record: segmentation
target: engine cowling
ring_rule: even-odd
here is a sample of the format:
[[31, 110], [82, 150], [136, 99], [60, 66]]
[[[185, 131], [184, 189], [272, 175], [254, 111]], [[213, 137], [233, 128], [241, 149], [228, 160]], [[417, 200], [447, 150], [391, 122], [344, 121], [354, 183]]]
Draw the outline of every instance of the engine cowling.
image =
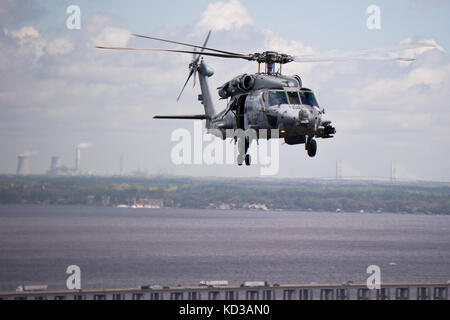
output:
[[239, 76], [226, 83], [222, 86], [218, 88], [218, 93], [221, 98], [225, 99], [234, 95], [247, 92], [253, 88], [255, 84], [255, 78], [251, 75], [246, 74]]
[[302, 80], [300, 76], [296, 75], [293, 76], [298, 83], [300, 88], [302, 88]]
[[245, 74], [245, 75], [242, 76], [239, 82], [239, 85], [242, 90], [247, 91], [251, 90], [253, 87], [255, 83], [255, 80], [253, 76]]
[[229, 83], [224, 84], [221, 88], [220, 86], [218, 93], [221, 98], [225, 99], [231, 96], [230, 92], [228, 91], [228, 87]]

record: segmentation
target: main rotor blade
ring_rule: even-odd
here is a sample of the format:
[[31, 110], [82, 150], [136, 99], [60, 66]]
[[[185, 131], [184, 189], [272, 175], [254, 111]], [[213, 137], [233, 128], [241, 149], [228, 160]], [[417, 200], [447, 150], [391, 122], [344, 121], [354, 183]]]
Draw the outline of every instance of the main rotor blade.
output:
[[191, 69], [187, 79], [180, 93], [177, 98], [177, 102], [178, 102], [185, 88], [191, 77], [196, 71], [193, 70], [195, 69]]
[[418, 41], [419, 42], [404, 43], [399, 45], [384, 47], [374, 48], [370, 49], [366, 49], [354, 51], [350, 51], [349, 53], [358, 54], [358, 53], [363, 54], [367, 54], [388, 53], [392, 53], [400, 51], [409, 49], [424, 48], [434, 48], [437, 46], [436, 45], [424, 42]]
[[416, 60], [415, 58], [399, 57], [374, 57], [354, 56], [332, 57], [313, 57], [315, 56], [307, 57], [302, 56], [300, 57], [294, 57], [294, 62], [304, 63], [321, 62], [326, 62], [361, 61], [369, 61], [374, 60], [372, 61], [382, 60], [405, 61], [412, 61]]
[[413, 58], [397, 56], [395, 57], [388, 55], [396, 52], [411, 49], [432, 47], [436, 47], [435, 45], [427, 43], [421, 42], [417, 42], [413, 43], [409, 43], [403, 44], [396, 46], [376, 48], [345, 52], [341, 54], [336, 54], [312, 55], [298, 56], [294, 57], [294, 62], [323, 62], [344, 61], [367, 60], [387, 60], [408, 61], [412, 61], [416, 60]]
[[[118, 47], [113, 47], [97, 46], [96, 48], [102, 49], [121, 50], [131, 50], [150, 51], [171, 52], [194, 54], [199, 53], [195, 51], [183, 50], [164, 49], [156, 48], [140, 48]], [[252, 60], [252, 57], [248, 55], [232, 54], [222, 54], [218, 53], [202, 52], [202, 55], [204, 55], [225, 58], [238, 58], [248, 60]]]
[[[206, 40], [205, 43], [203, 47], [196, 45], [181, 42], [170, 40], [159, 38], [142, 35], [136, 34], [131, 34], [134, 36], [149, 39], [165, 42], [170, 43], [182, 45], [200, 49], [207, 50], [219, 53], [227, 54], [232, 55], [243, 55], [241, 54], [227, 51], [210, 48], [205, 47], [207, 42]], [[211, 31], [210, 30], [207, 39], [208, 40], [211, 33]]]

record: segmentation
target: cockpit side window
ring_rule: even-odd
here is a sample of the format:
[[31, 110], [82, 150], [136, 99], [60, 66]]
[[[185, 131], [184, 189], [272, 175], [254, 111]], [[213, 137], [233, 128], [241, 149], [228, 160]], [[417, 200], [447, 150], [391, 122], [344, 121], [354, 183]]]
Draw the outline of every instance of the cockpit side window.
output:
[[302, 103], [303, 104], [320, 107], [319, 106], [313, 92], [307, 91], [301, 91], [299, 92]]
[[288, 104], [287, 97], [285, 91], [269, 91], [269, 106], [279, 105], [284, 104]]
[[258, 110], [265, 110], [265, 94], [266, 93], [262, 92], [259, 94], [258, 103]]
[[292, 104], [300, 104], [300, 100], [297, 92], [288, 92], [287, 95], [288, 93], [289, 103]]

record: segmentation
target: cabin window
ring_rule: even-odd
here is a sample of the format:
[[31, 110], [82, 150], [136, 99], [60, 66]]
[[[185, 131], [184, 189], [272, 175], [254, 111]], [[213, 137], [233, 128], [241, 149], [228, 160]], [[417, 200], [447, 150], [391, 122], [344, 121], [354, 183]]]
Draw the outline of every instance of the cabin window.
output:
[[283, 91], [269, 91], [269, 106], [272, 106], [284, 104], [288, 104], [286, 93]]
[[300, 104], [300, 100], [297, 92], [288, 92], [287, 95], [288, 93], [289, 103], [292, 104], [298, 104], [296, 105]]
[[247, 111], [252, 111], [256, 109], [258, 104], [259, 96], [255, 94], [256, 95], [248, 95], [245, 101], [245, 106]]
[[308, 91], [301, 91], [299, 92], [302, 103], [303, 104], [304, 104], [312, 106], [319, 106], [317, 102], [313, 93], [314, 92]]

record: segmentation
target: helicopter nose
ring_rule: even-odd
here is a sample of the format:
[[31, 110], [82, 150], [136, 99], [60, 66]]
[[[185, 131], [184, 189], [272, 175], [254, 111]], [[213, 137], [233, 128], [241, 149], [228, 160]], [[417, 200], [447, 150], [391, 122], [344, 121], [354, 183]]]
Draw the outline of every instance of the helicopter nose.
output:
[[316, 129], [321, 121], [320, 116], [320, 115], [316, 113], [312, 110], [307, 108], [302, 108], [298, 113], [298, 118], [300, 122], [300, 124], [306, 126], [311, 129]]
[[308, 109], [304, 108], [300, 110], [298, 114], [298, 117], [301, 123], [306, 124], [310, 122], [311, 116], [312, 116], [310, 111]]

